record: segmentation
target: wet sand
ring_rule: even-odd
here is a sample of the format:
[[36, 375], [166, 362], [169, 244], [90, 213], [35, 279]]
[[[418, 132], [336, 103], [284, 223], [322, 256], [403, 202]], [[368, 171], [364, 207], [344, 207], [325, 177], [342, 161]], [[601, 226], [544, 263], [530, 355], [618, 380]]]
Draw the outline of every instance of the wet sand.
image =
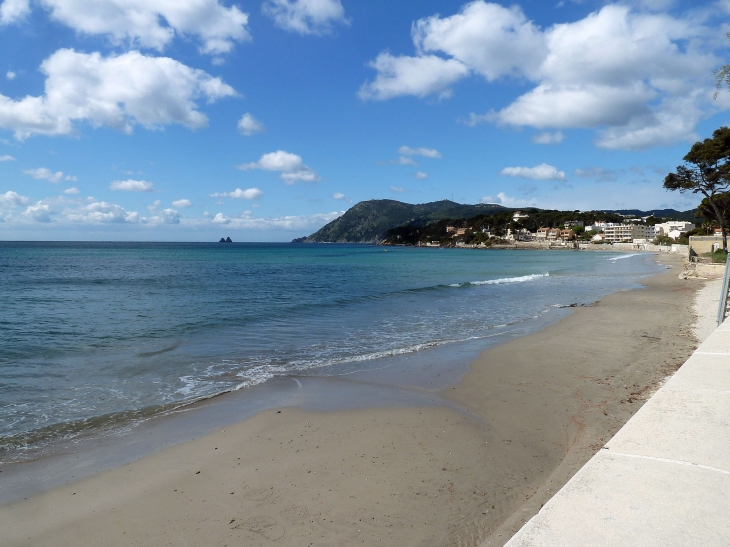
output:
[[657, 259], [672, 269], [645, 281], [646, 289], [613, 294], [592, 307], [575, 309], [575, 313], [543, 330], [485, 351], [456, 386], [443, 389], [441, 395], [453, 405], [316, 412], [291, 409], [270, 410], [202, 437], [79, 481], [0, 507], [0, 544], [5, 546], [156, 545], [254, 546], [417, 545], [501, 545], [620, 428], [666, 377], [676, 370], [697, 346], [692, 327], [694, 294], [703, 282], [678, 280], [682, 260], [675, 255], [661, 255]]

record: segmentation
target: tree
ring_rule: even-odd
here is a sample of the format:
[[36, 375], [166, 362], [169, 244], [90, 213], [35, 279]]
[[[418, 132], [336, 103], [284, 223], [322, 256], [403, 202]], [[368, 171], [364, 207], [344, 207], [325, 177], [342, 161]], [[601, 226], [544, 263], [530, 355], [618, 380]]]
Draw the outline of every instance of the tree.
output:
[[681, 193], [690, 192], [703, 194], [711, 211], [722, 229], [723, 249], [727, 253], [727, 235], [725, 218], [715, 199], [718, 193], [727, 190], [730, 186], [730, 128], [722, 127], [714, 131], [713, 137], [694, 144], [688, 154], [683, 157], [685, 165], [677, 167], [676, 172], [668, 174], [664, 181], [664, 188], [671, 190], [677, 190]]
[[[716, 194], [713, 201], [715, 205], [722, 215], [726, 225], [730, 222], [730, 192], [722, 192]], [[704, 198], [698, 207], [698, 210], [696, 216], [708, 219], [714, 219], [716, 216], [714, 210], [709, 202], [708, 198]], [[707, 229], [708, 227], [704, 222], [703, 227]]]

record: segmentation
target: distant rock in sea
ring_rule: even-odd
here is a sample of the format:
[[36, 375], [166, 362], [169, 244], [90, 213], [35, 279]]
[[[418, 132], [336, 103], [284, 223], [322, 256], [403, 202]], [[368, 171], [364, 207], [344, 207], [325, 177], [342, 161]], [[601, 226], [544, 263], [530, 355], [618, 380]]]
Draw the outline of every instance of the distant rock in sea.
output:
[[219, 241], [219, 243], [232, 243], [232, 241], [230, 237], [226, 237], [228, 238], [221, 238]]

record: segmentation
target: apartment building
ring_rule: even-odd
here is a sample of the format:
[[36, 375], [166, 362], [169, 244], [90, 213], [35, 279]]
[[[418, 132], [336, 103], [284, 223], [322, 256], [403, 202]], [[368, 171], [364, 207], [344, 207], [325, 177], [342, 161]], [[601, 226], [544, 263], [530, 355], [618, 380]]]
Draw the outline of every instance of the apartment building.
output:
[[608, 223], [604, 228], [604, 240], [611, 242], [632, 242], [635, 240], [652, 240], [656, 237], [656, 233], [654, 227], [641, 224], [618, 224]]

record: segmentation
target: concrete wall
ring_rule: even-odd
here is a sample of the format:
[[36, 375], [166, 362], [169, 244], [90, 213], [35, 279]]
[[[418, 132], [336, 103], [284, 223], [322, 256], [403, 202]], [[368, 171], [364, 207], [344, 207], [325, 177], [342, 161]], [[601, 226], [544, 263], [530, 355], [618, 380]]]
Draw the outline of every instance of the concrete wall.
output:
[[712, 246], [719, 243], [722, 247], [722, 237], [706, 236], [690, 236], [689, 241], [689, 247], [698, 255], [703, 255], [701, 254], [712, 252]]

